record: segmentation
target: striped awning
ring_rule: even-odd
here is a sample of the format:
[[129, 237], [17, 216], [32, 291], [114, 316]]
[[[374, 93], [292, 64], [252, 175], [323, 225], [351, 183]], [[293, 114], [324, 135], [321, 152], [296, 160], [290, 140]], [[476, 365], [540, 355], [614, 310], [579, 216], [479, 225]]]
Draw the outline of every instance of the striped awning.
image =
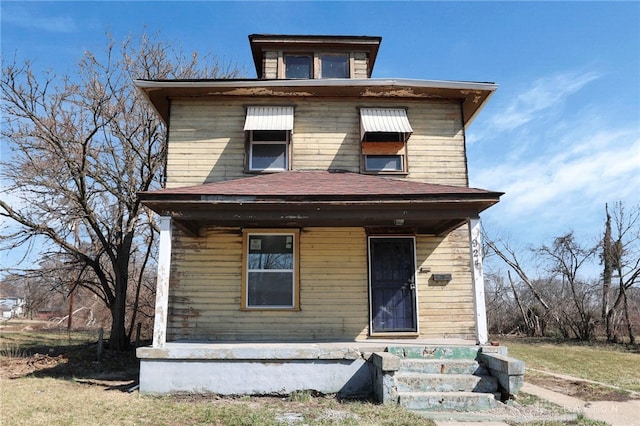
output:
[[366, 132], [379, 132], [400, 133], [405, 134], [407, 138], [413, 131], [406, 114], [406, 110], [401, 108], [360, 108], [361, 135], [363, 138]]
[[293, 130], [294, 114], [294, 107], [278, 106], [251, 106], [247, 108], [246, 118], [244, 128], [245, 131], [252, 130]]

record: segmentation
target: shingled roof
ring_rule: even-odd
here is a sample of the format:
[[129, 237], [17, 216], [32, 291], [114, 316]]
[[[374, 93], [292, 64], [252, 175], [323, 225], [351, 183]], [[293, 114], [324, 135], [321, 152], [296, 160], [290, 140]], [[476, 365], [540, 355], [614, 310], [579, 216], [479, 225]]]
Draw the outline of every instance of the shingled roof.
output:
[[179, 188], [172, 188], [143, 192], [139, 196], [143, 204], [162, 215], [173, 217], [176, 223], [196, 234], [201, 227], [206, 225], [252, 227], [355, 226], [363, 227], [379, 227], [390, 226], [402, 218], [402, 223], [418, 232], [443, 234], [461, 225], [498, 201], [502, 193], [473, 188], [425, 183], [395, 178], [356, 174], [354, 172], [326, 171], [289, 171]]
[[141, 199], [147, 200], [177, 196], [210, 196], [244, 197], [253, 195], [256, 199], [298, 197], [307, 197], [311, 199], [343, 198], [372, 199], [376, 197], [391, 198], [423, 197], [427, 196], [436, 197], [450, 196], [455, 197], [499, 197], [502, 193], [467, 187], [433, 184], [402, 179], [338, 171], [290, 171], [250, 177], [186, 187], [165, 189], [140, 193]]

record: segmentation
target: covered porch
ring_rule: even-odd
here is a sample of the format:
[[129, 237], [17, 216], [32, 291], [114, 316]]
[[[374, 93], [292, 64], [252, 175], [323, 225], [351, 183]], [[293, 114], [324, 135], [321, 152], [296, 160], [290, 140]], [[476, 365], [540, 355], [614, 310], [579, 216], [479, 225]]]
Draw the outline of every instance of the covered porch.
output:
[[[205, 392], [224, 394], [276, 394], [304, 390], [359, 396], [370, 393], [383, 367], [373, 355], [397, 350], [430, 353], [466, 353], [473, 360], [487, 340], [480, 248], [479, 212], [499, 201], [500, 193], [470, 188], [439, 185], [344, 172], [308, 171], [279, 173], [183, 188], [167, 189], [139, 194], [143, 203], [161, 215], [159, 264], [153, 346], [137, 349], [141, 364], [141, 391], [150, 393]], [[296, 260], [297, 301], [288, 309], [252, 309], [240, 293], [246, 265], [239, 260], [248, 250], [246, 229], [295, 229], [295, 246], [300, 241], [301, 261]], [[415, 328], [376, 334], [372, 327], [377, 308], [369, 302], [371, 291], [371, 241], [391, 237], [413, 241], [408, 279], [401, 291], [413, 295]], [[183, 290], [190, 280], [207, 280], [205, 271], [197, 278], [187, 266], [216, 261], [212, 257], [224, 252], [226, 257], [210, 268], [215, 275], [225, 268], [233, 269], [188, 296], [169, 299], [176, 283]], [[433, 251], [444, 259], [452, 257], [460, 271], [449, 287], [435, 282], [437, 270], [424, 265]], [[459, 321], [452, 307], [463, 297], [466, 325], [472, 332], [456, 332], [455, 327], [420, 331], [434, 322], [423, 313], [437, 308], [441, 324]], [[227, 285], [225, 292], [207, 300], [227, 311], [197, 311], [207, 301], [194, 298], [213, 288]], [[341, 308], [321, 309], [327, 289], [340, 287]], [[436, 251], [453, 232], [457, 242], [442, 256]], [[260, 324], [270, 329], [257, 335], [246, 331], [247, 323]], [[334, 258], [335, 270], [326, 270], [323, 255]], [[181, 330], [182, 338], [169, 331], [168, 323]], [[185, 249], [197, 259], [188, 264]], [[176, 258], [186, 264], [176, 271]], [[424, 293], [420, 306], [416, 301], [418, 292]], [[172, 319], [180, 309], [183, 320]]]

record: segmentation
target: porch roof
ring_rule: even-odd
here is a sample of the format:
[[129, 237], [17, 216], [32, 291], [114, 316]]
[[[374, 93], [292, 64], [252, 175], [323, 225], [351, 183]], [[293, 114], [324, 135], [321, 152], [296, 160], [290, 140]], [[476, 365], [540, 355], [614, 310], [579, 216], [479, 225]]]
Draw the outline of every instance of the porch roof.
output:
[[412, 228], [413, 232], [442, 235], [458, 227], [498, 201], [502, 193], [473, 188], [432, 184], [393, 178], [338, 171], [290, 171], [186, 187], [164, 189], [139, 193], [142, 203], [161, 215], [170, 216], [180, 225], [196, 234], [203, 225], [254, 227], [355, 226], [379, 228]]

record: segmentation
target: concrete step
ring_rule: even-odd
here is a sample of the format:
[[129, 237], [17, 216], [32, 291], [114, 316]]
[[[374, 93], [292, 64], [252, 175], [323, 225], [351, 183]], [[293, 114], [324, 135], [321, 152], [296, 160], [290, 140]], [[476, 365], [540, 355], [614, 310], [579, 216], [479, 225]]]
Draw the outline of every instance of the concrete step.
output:
[[437, 374], [415, 373], [406, 373], [398, 372], [395, 376], [395, 381], [398, 392], [459, 392], [457, 391], [495, 393], [498, 389], [498, 384], [496, 378], [489, 376], [477, 376], [466, 374]]
[[469, 359], [473, 360], [477, 359], [479, 350], [480, 352], [482, 347], [476, 346], [394, 346], [387, 347], [387, 351], [401, 358], [410, 358], [417, 359], [421, 358], [428, 359]]
[[487, 369], [474, 360], [460, 359], [449, 360], [445, 359], [402, 359], [399, 372], [414, 372], [434, 374], [462, 374], [485, 375], [490, 375]]
[[493, 394], [488, 393], [466, 392], [398, 392], [399, 404], [404, 407], [410, 410], [433, 411], [475, 411], [488, 410], [496, 407], [499, 403], [495, 398]]

